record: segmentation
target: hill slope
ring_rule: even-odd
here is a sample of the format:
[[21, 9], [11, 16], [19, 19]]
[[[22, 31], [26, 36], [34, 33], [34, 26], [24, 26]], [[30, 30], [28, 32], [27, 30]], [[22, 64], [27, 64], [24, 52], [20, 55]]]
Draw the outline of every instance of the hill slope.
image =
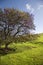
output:
[[40, 36], [35, 42], [37, 43], [31, 42], [33, 43], [28, 42], [24, 43], [20, 44], [22, 43], [14, 44], [12, 46], [12, 44], [8, 47], [12, 48], [16, 48], [16, 51], [8, 52], [8, 54], [2, 55], [0, 55], [1, 61], [0, 60], [0, 65], [43, 65], [43, 34], [38, 35]]

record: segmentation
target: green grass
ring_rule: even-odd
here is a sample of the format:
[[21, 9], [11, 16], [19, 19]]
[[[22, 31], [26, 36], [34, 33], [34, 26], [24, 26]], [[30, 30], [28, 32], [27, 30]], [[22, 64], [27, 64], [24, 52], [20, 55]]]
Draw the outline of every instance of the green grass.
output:
[[5, 55], [0, 55], [0, 65], [43, 65], [43, 36], [41, 35], [40, 34], [40, 39], [39, 37], [37, 41], [34, 41], [37, 43], [31, 42], [33, 43], [28, 42], [24, 43], [12, 44], [8, 46], [11, 48], [16, 48], [16, 51], [11, 52]]

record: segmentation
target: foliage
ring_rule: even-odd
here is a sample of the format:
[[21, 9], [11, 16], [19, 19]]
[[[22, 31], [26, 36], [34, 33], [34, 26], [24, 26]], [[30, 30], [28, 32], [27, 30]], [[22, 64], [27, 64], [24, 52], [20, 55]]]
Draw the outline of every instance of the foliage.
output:
[[35, 28], [33, 21], [33, 16], [26, 12], [18, 11], [20, 10], [5, 8], [7, 9], [2, 10], [1, 8], [0, 11], [0, 32], [1, 36], [0, 34], [1, 41], [2, 39], [4, 43], [5, 41], [5, 46], [7, 47], [10, 43], [11, 42], [16, 39], [17, 36], [17, 39], [20, 34], [21, 36], [21, 38], [24, 34], [27, 35], [25, 34], [30, 34], [31, 31], [36, 29]]

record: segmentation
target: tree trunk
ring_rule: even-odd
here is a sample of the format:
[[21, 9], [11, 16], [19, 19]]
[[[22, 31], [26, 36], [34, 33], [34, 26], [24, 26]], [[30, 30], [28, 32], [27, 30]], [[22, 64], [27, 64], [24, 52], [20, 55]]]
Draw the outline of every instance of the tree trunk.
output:
[[5, 44], [5, 49], [8, 49], [8, 44]]
[[1, 45], [0, 43], [0, 47], [1, 49]]
[[1, 41], [0, 43], [0, 49], [1, 47]]

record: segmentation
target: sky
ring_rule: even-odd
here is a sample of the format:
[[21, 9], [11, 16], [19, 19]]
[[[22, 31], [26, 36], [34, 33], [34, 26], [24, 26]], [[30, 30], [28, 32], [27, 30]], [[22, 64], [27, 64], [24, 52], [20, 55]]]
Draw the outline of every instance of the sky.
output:
[[13, 8], [18, 9], [24, 11], [29, 12], [29, 13], [34, 15], [34, 23], [36, 27], [35, 33], [43, 33], [43, 0], [0, 0], [0, 8], [4, 8], [2, 9], [7, 8]]

